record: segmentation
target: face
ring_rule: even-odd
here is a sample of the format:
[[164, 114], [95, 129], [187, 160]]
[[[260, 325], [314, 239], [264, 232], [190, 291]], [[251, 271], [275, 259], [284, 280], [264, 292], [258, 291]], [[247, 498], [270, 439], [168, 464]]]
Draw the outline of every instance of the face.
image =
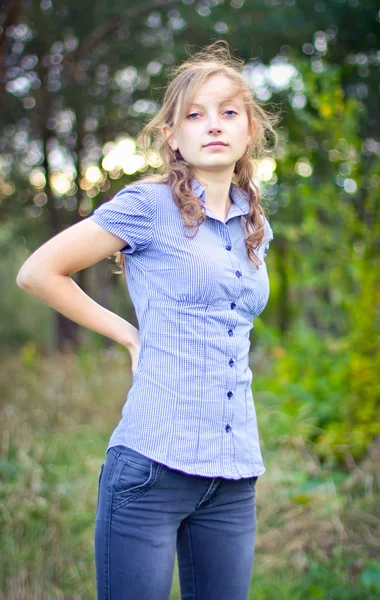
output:
[[[195, 173], [210, 171], [217, 172], [228, 172], [231, 176], [236, 163], [246, 152], [250, 139], [248, 116], [242, 99], [233, 87], [232, 81], [224, 75], [216, 74], [206, 80], [192, 100], [192, 105], [181, 125], [179, 132], [170, 143], [174, 149], [179, 149], [182, 156], [193, 168]], [[211, 142], [223, 142], [224, 145], [207, 145]], [[165, 136], [170, 128], [164, 127], [163, 132]]]

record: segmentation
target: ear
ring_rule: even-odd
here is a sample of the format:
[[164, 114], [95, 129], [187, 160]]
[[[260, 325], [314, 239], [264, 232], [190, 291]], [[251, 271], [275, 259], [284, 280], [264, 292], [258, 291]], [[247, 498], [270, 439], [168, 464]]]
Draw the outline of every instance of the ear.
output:
[[256, 132], [257, 128], [257, 122], [255, 121], [253, 121], [251, 125], [249, 127], [249, 137], [248, 141], [250, 142], [251, 140], [254, 136]]
[[[164, 125], [162, 127], [162, 132], [165, 139], [167, 140], [171, 132], [170, 126]], [[175, 139], [173, 139], [169, 142], [170, 144], [170, 146], [174, 152], [175, 151], [178, 149], [178, 146]]]

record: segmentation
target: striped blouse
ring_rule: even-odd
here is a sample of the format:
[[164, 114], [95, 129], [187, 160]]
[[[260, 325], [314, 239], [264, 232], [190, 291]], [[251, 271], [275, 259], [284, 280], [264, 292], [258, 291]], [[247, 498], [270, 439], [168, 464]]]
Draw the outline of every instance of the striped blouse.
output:
[[[181, 213], [174, 201], [169, 184], [145, 182], [131, 184], [121, 190], [110, 200], [102, 204], [88, 218], [127, 243], [121, 250], [125, 261], [128, 290], [136, 312], [141, 342], [138, 364], [122, 410], [121, 419], [111, 436], [108, 446], [125, 445], [150, 458], [182, 472], [204, 476], [234, 479], [262, 475], [265, 471], [260, 446], [255, 409], [251, 387], [253, 373], [249, 367], [250, 333], [254, 318], [264, 310], [269, 296], [269, 282], [265, 260], [257, 271], [249, 261], [244, 241], [243, 220], [249, 209], [247, 194], [232, 182], [230, 189], [231, 207], [224, 223], [206, 204], [206, 190], [194, 177], [191, 182], [193, 192], [206, 209], [206, 218], [194, 237], [186, 237]], [[264, 259], [273, 235], [269, 222], [265, 219], [265, 236], [258, 252], [260, 258]]]

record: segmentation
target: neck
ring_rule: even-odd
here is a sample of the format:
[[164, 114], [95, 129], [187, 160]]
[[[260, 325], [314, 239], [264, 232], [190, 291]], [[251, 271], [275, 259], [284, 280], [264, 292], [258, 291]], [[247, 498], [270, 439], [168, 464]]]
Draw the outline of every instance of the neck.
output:
[[205, 203], [214, 213], [216, 215], [225, 220], [232, 203], [230, 196], [230, 191], [232, 180], [231, 174], [222, 177], [218, 174], [212, 174], [208, 173], [204, 175], [203, 173], [197, 173], [195, 170], [194, 177], [205, 189], [206, 202]]

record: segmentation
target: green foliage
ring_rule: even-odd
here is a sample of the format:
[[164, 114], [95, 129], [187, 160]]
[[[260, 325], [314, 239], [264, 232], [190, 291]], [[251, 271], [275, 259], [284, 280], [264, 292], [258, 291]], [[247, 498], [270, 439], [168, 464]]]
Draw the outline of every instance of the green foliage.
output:
[[[346, 337], [323, 336], [306, 325], [299, 324], [279, 343], [274, 341], [271, 348], [272, 359], [264, 374], [253, 379], [253, 392], [269, 398], [276, 411], [271, 426], [271, 433], [279, 436], [279, 440], [290, 439], [298, 436], [313, 443], [316, 456], [341, 465], [349, 464], [351, 459], [357, 460], [364, 456], [371, 447], [374, 439], [380, 435], [380, 408], [378, 400], [380, 391], [378, 374], [380, 369], [380, 350], [378, 346], [368, 347], [369, 336], [365, 329], [360, 332], [359, 328], [367, 322], [367, 314], [362, 310], [363, 322]], [[258, 334], [266, 326], [257, 325]], [[357, 317], [361, 310], [356, 310], [352, 312]]]
[[[274, 237], [267, 260], [271, 286], [270, 314], [274, 323], [273, 335], [264, 337], [271, 344], [273, 358], [269, 390], [275, 394], [280, 421], [288, 436], [292, 434], [292, 419], [303, 416], [300, 433], [315, 444], [318, 456], [341, 463], [364, 456], [380, 432], [379, 378], [380, 359], [379, 334], [379, 256], [375, 249], [380, 238], [379, 203], [374, 199], [380, 164], [376, 153], [363, 152], [361, 133], [366, 117], [366, 105], [344, 92], [343, 69], [325, 62], [321, 72], [312, 71], [306, 59], [293, 59], [301, 76], [305, 105], [286, 115], [284, 124], [286, 135], [278, 150], [276, 181], [270, 182], [267, 190], [269, 206], [274, 213], [271, 219]], [[265, 381], [259, 380], [254, 389], [265, 389]], [[297, 74], [295, 81], [299, 87], [301, 80]], [[299, 144], [301, 135], [305, 143]], [[268, 323], [267, 313], [263, 319]]]
[[344, 565], [334, 564], [334, 569], [327, 565], [312, 562], [306, 575], [300, 579], [296, 571], [286, 569], [277, 571], [269, 582], [258, 573], [255, 582], [254, 589], [249, 597], [252, 600], [303, 600], [307, 599], [336, 600], [377, 600], [379, 591], [378, 582], [379, 573], [375, 566], [365, 571], [361, 579], [361, 584], [352, 584]]

